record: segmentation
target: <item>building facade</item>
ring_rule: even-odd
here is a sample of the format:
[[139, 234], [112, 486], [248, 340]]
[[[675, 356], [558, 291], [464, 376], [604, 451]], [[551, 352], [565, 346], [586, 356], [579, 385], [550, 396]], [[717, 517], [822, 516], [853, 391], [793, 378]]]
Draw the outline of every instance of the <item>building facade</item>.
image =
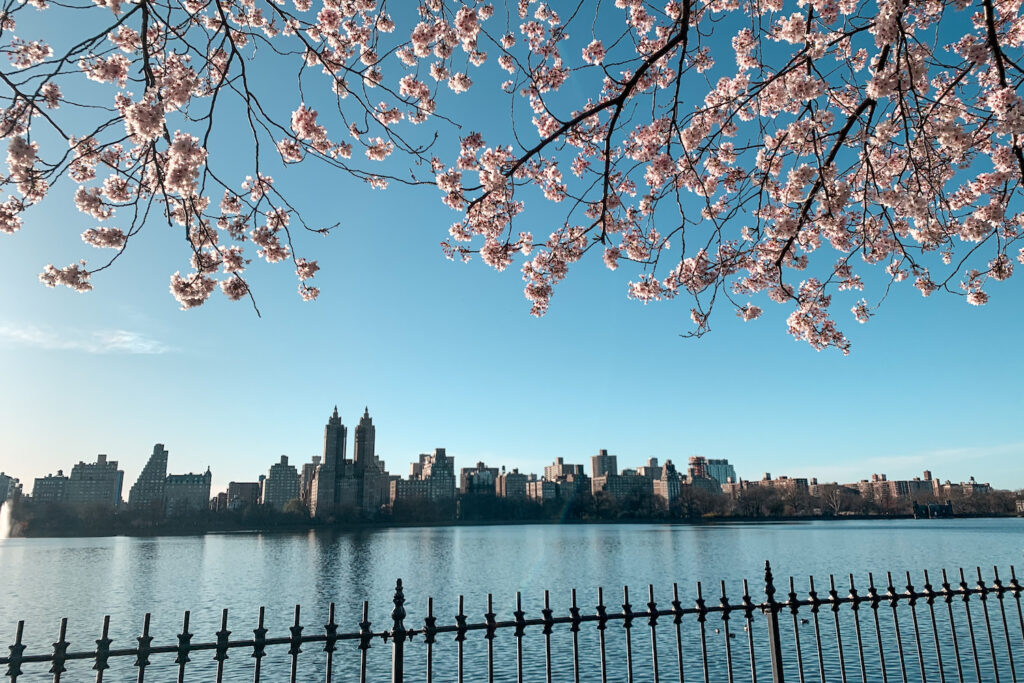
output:
[[297, 469], [288, 463], [287, 455], [281, 455], [279, 462], [271, 466], [266, 477], [261, 481], [262, 487], [260, 499], [262, 504], [280, 511], [288, 501], [299, 498], [300, 490], [300, 478]]
[[528, 476], [519, 472], [518, 468], [514, 468], [511, 472], [502, 471], [498, 476], [495, 483], [495, 492], [498, 497], [522, 499], [527, 497], [526, 484], [529, 480]]
[[671, 506], [680, 498], [682, 487], [682, 479], [671, 460], [666, 460], [659, 473], [659, 477], [652, 482], [653, 495], [662, 501], [667, 506]]
[[727, 459], [715, 459], [711, 458], [706, 460], [706, 476], [714, 479], [720, 484], [739, 481], [734, 468]]
[[154, 445], [153, 451], [138, 478], [129, 491], [128, 506], [133, 509], [155, 509], [162, 512], [165, 504], [165, 492], [169, 454], [163, 444], [158, 443]]
[[399, 501], [417, 498], [435, 502], [455, 500], [456, 484], [454, 458], [446, 455], [445, 448], [435, 448], [432, 454], [420, 454], [418, 462], [411, 463], [409, 480], [393, 479], [389, 482], [389, 499], [391, 506]]
[[300, 474], [300, 490], [299, 499], [305, 504], [308, 509], [312, 509], [311, 501], [312, 502], [313, 485], [317, 467], [321, 464], [322, 456], [318, 455], [314, 455], [309, 463], [303, 464]]
[[86, 463], [82, 461], [73, 466], [71, 474], [67, 481], [64, 499], [66, 503], [81, 505], [98, 505], [116, 507], [122, 503], [123, 471], [119, 470], [117, 461], [108, 461], [106, 454], [99, 454], [95, 463]]
[[461, 495], [485, 495], [494, 496], [496, 481], [500, 470], [495, 467], [488, 467], [482, 462], [478, 462], [474, 468], [462, 468], [460, 472], [459, 491]]
[[708, 461], [706, 457], [702, 456], [690, 456], [688, 459], [688, 466], [687, 473], [690, 478], [696, 477], [709, 478], [708, 467]]
[[22, 486], [19, 479], [0, 471], [0, 503], [10, 499], [14, 499], [20, 497], [22, 493]]
[[62, 470], [58, 470], [56, 475], [48, 474], [42, 478], [35, 478], [32, 493], [33, 501], [37, 503], [60, 503], [65, 501], [68, 478], [64, 475]]
[[557, 457], [553, 464], [544, 468], [544, 479], [551, 481], [557, 482], [566, 478], [571, 477], [579, 476], [584, 474], [584, 465], [569, 464], [565, 463], [563, 457]]
[[780, 493], [791, 495], [801, 493], [805, 494], [809, 492], [809, 479], [800, 477], [790, 477], [785, 475], [781, 475], [776, 478], [772, 478], [770, 473], [765, 473], [763, 479], [757, 483], [758, 486], [772, 489]]
[[368, 514], [376, 513], [389, 499], [391, 478], [382, 462], [373, 452], [375, 444], [375, 430], [367, 408], [356, 429], [354, 456], [351, 460], [346, 457], [347, 427], [343, 424], [336, 407], [325, 428], [323, 461], [316, 468], [311, 488], [310, 509], [313, 516], [325, 516], [346, 511]]
[[591, 457], [592, 478], [595, 479], [602, 476], [618, 474], [617, 459], [617, 455], [609, 455], [607, 449], [600, 449], [598, 454]]
[[610, 474], [594, 477], [592, 481], [592, 494], [596, 495], [600, 493], [613, 499], [618, 500], [631, 496], [653, 496], [653, 480], [648, 477], [642, 476], [635, 471], [627, 469], [620, 474]]
[[240, 510], [250, 506], [259, 504], [261, 496], [262, 484], [265, 477], [261, 476], [260, 481], [254, 482], [229, 482], [226, 494], [226, 509], [233, 510]]
[[527, 499], [542, 503], [555, 500], [558, 496], [558, 486], [555, 482], [544, 479], [539, 479], [531, 478], [526, 483], [526, 495]]
[[583, 465], [571, 464], [565, 464], [563, 458], [558, 457], [553, 464], [544, 468], [544, 478], [557, 484], [557, 493], [560, 498], [568, 500], [581, 496], [589, 496], [591, 492], [591, 479], [585, 474]]
[[167, 516], [176, 516], [195, 513], [205, 509], [210, 499], [210, 493], [212, 478], [211, 472], [208, 467], [205, 473], [199, 474], [192, 473], [172, 475], [166, 477], [164, 489], [164, 508]]
[[640, 476], [644, 476], [654, 480], [660, 479], [662, 472], [662, 468], [658, 463], [658, 459], [652, 457], [647, 460], [646, 464], [637, 468], [637, 472]]

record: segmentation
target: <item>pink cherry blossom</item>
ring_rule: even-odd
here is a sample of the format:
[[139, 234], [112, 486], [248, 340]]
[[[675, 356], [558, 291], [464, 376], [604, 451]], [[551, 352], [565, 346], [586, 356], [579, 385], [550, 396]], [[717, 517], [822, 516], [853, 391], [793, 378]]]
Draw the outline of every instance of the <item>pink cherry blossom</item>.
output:
[[82, 233], [82, 240], [87, 243], [95, 247], [104, 248], [113, 248], [120, 249], [126, 244], [127, 237], [121, 229], [117, 228], [99, 226], [96, 228], [87, 230]]
[[216, 281], [212, 278], [196, 273], [192, 273], [184, 277], [181, 276], [180, 271], [171, 276], [170, 289], [172, 296], [180, 303], [182, 310], [198, 307], [206, 301], [216, 286]]
[[[124, 0], [97, 0], [79, 8], [33, 0], [0, 16], [8, 51], [0, 134], [7, 146], [0, 234], [32, 229], [38, 218], [25, 207], [70, 196], [86, 222], [73, 230], [91, 245], [122, 250], [129, 236], [148, 239], [145, 220], [169, 223], [184, 234], [180, 257], [193, 271], [172, 277], [171, 290], [184, 309], [201, 305], [218, 285], [229, 299], [248, 299], [253, 290], [240, 275], [252, 258], [294, 263], [300, 299], [313, 300], [320, 291], [305, 284], [320, 268], [310, 254], [309, 236], [329, 230], [303, 220], [310, 212], [292, 202], [294, 164], [320, 164], [323, 185], [343, 196], [345, 175], [378, 191], [401, 184], [437, 186], [423, 196], [455, 213], [436, 228], [444, 257], [466, 261], [476, 257], [496, 270], [520, 267], [530, 314], [544, 315], [560, 283], [585, 259], [601, 260], [631, 298], [643, 303], [686, 298], [695, 336], [709, 330], [717, 301], [748, 322], [760, 316], [766, 300], [787, 308], [786, 330], [815, 349], [851, 349], [832, 312], [847, 310], [864, 323], [893, 286], [913, 286], [924, 296], [959, 289], [971, 305], [982, 305], [1024, 262], [1024, 112], [1018, 56], [1024, 39], [1018, 4], [830, 0], [647, 4], [634, 0], [576, 6], [521, 0], [497, 9], [490, 4], [423, 0], [399, 11], [373, 0], [207, 2], [188, 0], [155, 14]], [[42, 281], [87, 290], [91, 272], [83, 264], [43, 270]], [[15, 21], [28, 4], [48, 14], [39, 22]], [[538, 240], [524, 230], [533, 224], [549, 226]], [[66, 175], [70, 194], [50, 192]], [[268, 174], [282, 161], [280, 184]]]
[[86, 263], [84, 260], [77, 264], [73, 264], [60, 269], [48, 264], [39, 276], [40, 281], [48, 287], [53, 288], [59, 285], [66, 286], [80, 293], [91, 291], [93, 287], [89, 280], [90, 274], [86, 268]]
[[605, 57], [606, 51], [602, 41], [595, 39], [588, 44], [583, 50], [582, 55], [583, 61], [589, 64], [601, 64]]

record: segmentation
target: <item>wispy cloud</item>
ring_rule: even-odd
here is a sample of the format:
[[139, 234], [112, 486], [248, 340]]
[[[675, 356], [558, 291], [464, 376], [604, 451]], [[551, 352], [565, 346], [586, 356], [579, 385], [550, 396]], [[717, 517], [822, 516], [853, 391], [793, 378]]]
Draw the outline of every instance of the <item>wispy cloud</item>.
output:
[[7, 323], [0, 323], [0, 342], [38, 349], [80, 352], [94, 354], [130, 354], [153, 355], [162, 354], [172, 351], [171, 347], [160, 341], [132, 331], [119, 329], [86, 331], [78, 330], [67, 330], [57, 331], [32, 325]]

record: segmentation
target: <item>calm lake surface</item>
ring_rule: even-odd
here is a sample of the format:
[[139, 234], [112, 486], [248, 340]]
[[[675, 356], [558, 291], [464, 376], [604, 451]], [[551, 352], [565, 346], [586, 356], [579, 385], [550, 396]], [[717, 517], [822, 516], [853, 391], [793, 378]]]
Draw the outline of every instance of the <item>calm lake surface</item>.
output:
[[[655, 599], [667, 607], [676, 581], [685, 607], [694, 603], [696, 581], [703, 581], [705, 597], [716, 604], [724, 579], [733, 603], [742, 596], [742, 579], [749, 579], [754, 602], [763, 600], [763, 564], [770, 559], [780, 586], [793, 574], [799, 590], [806, 590], [809, 574], [815, 576], [823, 593], [830, 573], [836, 573], [842, 595], [848, 590], [847, 574], [852, 573], [862, 589], [871, 571], [881, 586], [890, 570], [905, 584], [904, 570], [911, 570], [918, 587], [923, 569], [931, 570], [934, 583], [939, 570], [982, 567], [988, 580], [994, 564], [1008, 577], [1010, 565], [1024, 566], [1024, 519], [1002, 519], [848, 521], [764, 524], [668, 525], [548, 525], [403, 528], [362, 531], [265, 534], [217, 534], [194, 537], [33, 539], [0, 539], [0, 652], [13, 642], [17, 621], [24, 619], [28, 654], [47, 652], [56, 637], [60, 617], [67, 616], [71, 650], [93, 648], [104, 615], [110, 615], [113, 648], [134, 646], [145, 613], [152, 613], [153, 644], [174, 644], [184, 610], [191, 610], [191, 628], [197, 642], [214, 640], [223, 607], [230, 608], [230, 628], [240, 637], [252, 632], [260, 606], [265, 606], [269, 636], [286, 636], [298, 603], [309, 634], [326, 622], [327, 604], [335, 602], [341, 631], [357, 631], [363, 600], [369, 601], [373, 630], [387, 628], [396, 577], [404, 580], [409, 626], [422, 626], [429, 595], [440, 622], [453, 623], [460, 594], [471, 622], [482, 621], [488, 593], [492, 593], [499, 620], [512, 618], [516, 591], [522, 591], [527, 618], [539, 616], [544, 589], [549, 589], [555, 614], [567, 614], [571, 588], [577, 588], [580, 606], [592, 613], [599, 585], [605, 588], [606, 603], [618, 610], [624, 584], [630, 587], [633, 607], [644, 610], [648, 584], [654, 584]], [[247, 650], [233, 651], [231, 664], [252, 667]], [[377, 641], [372, 651], [379, 660], [389, 649]], [[28, 669], [23, 681], [49, 679]], [[227, 680], [252, 679], [248, 668]], [[374, 680], [384, 680], [388, 670], [382, 667]], [[211, 653], [196, 653], [193, 658], [206, 660]]]

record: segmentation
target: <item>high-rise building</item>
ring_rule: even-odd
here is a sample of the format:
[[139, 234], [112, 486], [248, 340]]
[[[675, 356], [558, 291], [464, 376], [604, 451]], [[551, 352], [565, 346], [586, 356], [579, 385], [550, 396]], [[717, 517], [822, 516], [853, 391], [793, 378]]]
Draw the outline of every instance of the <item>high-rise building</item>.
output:
[[62, 470], [58, 470], [56, 475], [48, 474], [42, 478], [35, 478], [33, 488], [32, 495], [34, 503], [59, 503], [65, 501], [68, 479], [64, 474]]
[[[703, 456], [690, 456], [688, 460], [688, 474], [690, 478], [709, 478], [708, 467], [708, 460]], [[717, 482], [720, 484], [724, 482]]]
[[495, 488], [497, 497], [510, 498], [526, 498], [527, 494], [527, 483], [530, 478], [525, 474], [520, 473], [517, 467], [510, 472], [502, 471], [497, 478]]
[[659, 478], [653, 481], [653, 494], [656, 498], [660, 498], [667, 506], [671, 506], [681, 496], [682, 479], [671, 460], [667, 460], [660, 469]]
[[619, 474], [610, 473], [592, 478], [591, 482], [592, 494], [596, 495], [600, 492], [613, 499], [621, 499], [632, 495], [647, 496], [653, 495], [653, 480], [648, 477], [638, 474], [635, 470], [625, 469]]
[[165, 490], [167, 475], [168, 453], [163, 444], [158, 443], [154, 445], [153, 451], [138, 478], [130, 489], [128, 503], [131, 508], [138, 509], [156, 509], [162, 513], [165, 502]]
[[391, 504], [404, 499], [419, 498], [431, 501], [442, 501], [455, 499], [456, 487], [454, 457], [447, 456], [444, 448], [435, 448], [432, 454], [420, 454], [419, 461], [411, 464], [409, 480], [393, 479], [389, 481], [390, 487], [389, 496]]
[[226, 505], [228, 510], [238, 510], [243, 509], [249, 506], [259, 504], [264, 476], [257, 482], [229, 482], [228, 488], [226, 494]]
[[18, 479], [5, 473], [0, 470], [0, 504], [7, 500], [16, 498], [21, 496], [22, 490], [22, 485]]
[[531, 478], [526, 483], [526, 497], [531, 500], [541, 503], [556, 500], [558, 493], [558, 485], [552, 480]]
[[662, 472], [662, 468], [658, 463], [658, 459], [653, 457], [648, 459], [645, 465], [637, 468], [637, 473], [642, 476], [655, 480], [660, 479]]
[[583, 465], [565, 464], [563, 457], [557, 457], [553, 464], [544, 468], [544, 479], [557, 482], [571, 476], [583, 475], [584, 471]]
[[346, 511], [368, 514], [373, 514], [389, 501], [390, 477], [383, 462], [373, 452], [375, 444], [375, 428], [366, 408], [357, 428], [354, 460], [345, 458], [347, 432], [336, 407], [325, 428], [323, 461], [316, 469], [311, 487], [310, 502], [311, 513], [316, 516], [324, 516]]
[[282, 455], [279, 462], [271, 466], [266, 477], [262, 482], [261, 500], [262, 504], [277, 510], [282, 509], [287, 502], [299, 498], [299, 475], [295, 467], [289, 464], [287, 455]]
[[461, 468], [460, 473], [460, 483], [459, 490], [462, 495], [495, 495], [495, 484], [499, 471], [497, 467], [488, 467], [482, 462], [477, 462], [475, 468]]
[[581, 495], [590, 495], [591, 487], [591, 479], [584, 472], [584, 465], [568, 464], [564, 462], [563, 458], [557, 457], [553, 464], [544, 468], [544, 478], [557, 484], [556, 490], [558, 497], [568, 500]]
[[734, 468], [727, 459], [706, 459], [706, 476], [713, 478], [720, 484], [725, 484], [731, 482], [736, 482], [738, 479]]
[[350, 489], [354, 481], [350, 476], [349, 463], [345, 457], [347, 442], [347, 427], [343, 424], [336, 406], [325, 427], [324, 434], [323, 461], [316, 469], [311, 490], [311, 513], [316, 516], [325, 516], [335, 513], [346, 501], [350, 507], [355, 507], [355, 491]]
[[205, 473], [199, 474], [192, 473], [182, 474], [171, 474], [166, 477], [164, 491], [164, 502], [166, 514], [172, 516], [194, 513], [205, 509], [209, 503], [212, 478], [211, 472], [208, 467]]
[[591, 457], [592, 478], [608, 475], [614, 475], [618, 474], [617, 461], [617, 456], [613, 455], [609, 455], [607, 449], [601, 449], [598, 454]]
[[312, 509], [311, 505], [313, 484], [317, 467], [321, 464], [322, 456], [318, 455], [314, 455], [309, 463], [303, 464], [300, 474], [300, 493], [299, 498], [305, 504], [308, 509]]
[[67, 482], [65, 493], [65, 501], [74, 504], [119, 506], [122, 501], [123, 471], [119, 470], [117, 461], [108, 461], [106, 454], [99, 454], [95, 463], [80, 462], [73, 466], [71, 474]]
[[364, 413], [354, 431], [354, 439], [353, 460], [357, 469], [364, 467], [372, 458], [375, 452], [375, 428], [369, 415], [368, 407], [364, 409]]

